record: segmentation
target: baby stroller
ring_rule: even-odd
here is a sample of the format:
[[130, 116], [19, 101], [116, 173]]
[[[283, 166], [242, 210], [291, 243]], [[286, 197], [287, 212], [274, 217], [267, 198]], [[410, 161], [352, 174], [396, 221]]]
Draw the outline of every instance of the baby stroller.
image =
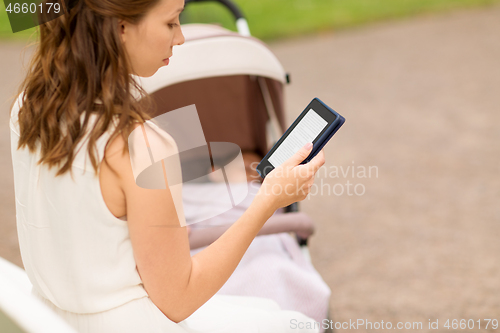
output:
[[[283, 89], [285, 84], [290, 83], [290, 78], [279, 61], [263, 42], [251, 36], [247, 22], [236, 5], [227, 0], [216, 0], [231, 11], [236, 19], [237, 32], [230, 31], [217, 25], [205, 24], [182, 24], [181, 28], [186, 40], [184, 44], [175, 48], [169, 65], [160, 69], [152, 78], [140, 78], [140, 83], [153, 99], [152, 117], [194, 104], [207, 142], [230, 142], [236, 144], [250, 161], [260, 161], [286, 130]], [[294, 287], [292, 282], [288, 287], [297, 288], [297, 284], [307, 284], [312, 288], [304, 287], [300, 291], [303, 300], [296, 300], [299, 307], [309, 304], [308, 313], [304, 309], [290, 308], [304, 313], [319, 322], [328, 317], [328, 301], [331, 291], [312, 266], [307, 246], [308, 238], [314, 233], [314, 225], [309, 216], [299, 210], [298, 202], [276, 212], [265, 225], [231, 278], [220, 291], [230, 294], [267, 297], [280, 292], [272, 291], [262, 296], [262, 286], [251, 287], [247, 277], [252, 276], [256, 281], [273, 276], [266, 270], [265, 277], [250, 274], [259, 269], [254, 260], [245, 266], [245, 257], [259, 258], [278, 247], [294, 260], [290, 265], [283, 269], [281, 278], [290, 281], [297, 280]], [[190, 245], [193, 253], [212, 243], [225, 231], [222, 221], [224, 215], [210, 222], [218, 227], [207, 228], [209, 224], [193, 224], [190, 239]], [[190, 202], [183, 203], [188, 219], [190, 206], [193, 210], [202, 205], [209, 206], [213, 203], [208, 200], [206, 193], [197, 188], [184, 189]], [[247, 200], [226, 215], [226, 226], [242, 214], [258, 188], [258, 182], [252, 180]], [[217, 197], [215, 188], [210, 191], [209, 199]], [[292, 301], [282, 304], [282, 308], [293, 306]], [[186, 6], [194, 2], [203, 2], [200, 0], [186, 0]], [[303, 275], [292, 273], [293, 269], [301, 270]], [[237, 272], [242, 265], [246, 267], [238, 276]], [[247, 172], [255, 171], [256, 162]], [[263, 265], [275, 265], [271, 261]], [[237, 283], [238, 278], [244, 281]]]

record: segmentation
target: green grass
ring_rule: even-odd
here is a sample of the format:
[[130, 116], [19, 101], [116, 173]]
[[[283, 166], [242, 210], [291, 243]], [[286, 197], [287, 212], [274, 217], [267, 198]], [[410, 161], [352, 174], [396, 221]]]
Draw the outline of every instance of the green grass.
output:
[[[406, 17], [427, 13], [440, 12], [453, 9], [473, 7], [495, 4], [500, 4], [500, 0], [235, 0], [247, 17], [252, 34], [260, 39], [267, 40], [346, 28], [376, 21]], [[207, 3], [191, 5], [186, 9], [185, 22], [220, 22], [224, 26], [234, 30], [235, 26], [231, 16], [225, 9], [221, 9], [220, 5]]]
[[36, 36], [36, 28], [29, 29], [21, 32], [13, 33], [10, 24], [5, 7], [4, 1], [0, 1], [0, 39], [6, 40], [25, 40], [32, 36]]
[[[426, 13], [440, 12], [455, 9], [500, 4], [500, 0], [234, 0], [244, 12], [249, 22], [252, 35], [264, 40], [269, 40], [338, 29], [342, 29], [377, 21], [408, 17]], [[183, 15], [183, 22], [201, 22], [208, 23], [219, 22], [224, 26], [234, 30], [235, 26], [231, 14], [219, 5], [214, 3], [191, 4]], [[0, 1], [0, 39], [12, 38], [19, 39], [25, 39], [34, 33], [35, 29], [12, 34], [4, 4]]]

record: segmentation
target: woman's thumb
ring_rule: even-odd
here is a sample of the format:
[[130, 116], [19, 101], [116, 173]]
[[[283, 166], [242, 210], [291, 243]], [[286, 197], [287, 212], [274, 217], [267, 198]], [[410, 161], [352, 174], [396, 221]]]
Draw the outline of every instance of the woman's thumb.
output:
[[298, 165], [308, 157], [312, 149], [313, 145], [311, 142], [307, 143], [292, 156], [284, 163], [291, 165]]

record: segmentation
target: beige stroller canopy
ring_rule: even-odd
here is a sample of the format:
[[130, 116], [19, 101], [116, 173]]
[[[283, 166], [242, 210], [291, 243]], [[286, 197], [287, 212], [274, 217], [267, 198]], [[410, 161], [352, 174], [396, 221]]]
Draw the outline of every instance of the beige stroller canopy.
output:
[[136, 79], [147, 92], [152, 95], [156, 105], [150, 115], [155, 116], [192, 104], [196, 105], [207, 141], [236, 143], [244, 150], [253, 151], [263, 156], [282, 135], [285, 128], [285, 121], [283, 97], [283, 87], [287, 80], [287, 74], [278, 59], [265, 44], [256, 38], [233, 32], [219, 26], [208, 24], [187, 24], [180, 26], [186, 40], [184, 44], [175, 47], [169, 65], [162, 67], [152, 77]]

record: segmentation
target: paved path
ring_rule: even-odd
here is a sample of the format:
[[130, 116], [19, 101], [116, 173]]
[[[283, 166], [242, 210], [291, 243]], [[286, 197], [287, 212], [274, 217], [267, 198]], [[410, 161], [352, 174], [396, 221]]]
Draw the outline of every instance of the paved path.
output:
[[[346, 123], [326, 149], [328, 167], [317, 179], [318, 193], [301, 205], [318, 222], [318, 232], [311, 240], [311, 251], [314, 264], [332, 289], [331, 307], [334, 320], [343, 321], [362, 319], [375, 323], [422, 322], [423, 329], [413, 331], [427, 332], [429, 320], [439, 320], [439, 331], [448, 332], [444, 327], [446, 319], [474, 319], [476, 328], [468, 332], [484, 331], [485, 320], [477, 329], [478, 319], [500, 319], [500, 129], [500, 37], [500, 6], [382, 24], [336, 33], [276, 43], [270, 46], [292, 76], [293, 84], [287, 88], [287, 97], [290, 122], [314, 96], [318, 96], [346, 117]], [[0, 121], [0, 255], [21, 265], [16, 236], [12, 177], [6, 107], [2, 103]], [[19, 56], [20, 44], [0, 45], [0, 101], [5, 101], [20, 78]], [[355, 332], [375, 331], [359, 327]]]
[[[477, 10], [423, 18], [275, 44], [272, 48], [292, 75], [293, 82], [286, 94], [292, 121], [312, 97], [318, 96], [346, 117], [346, 123], [326, 148], [329, 177], [316, 180], [324, 189], [323, 196], [317, 195], [301, 206], [318, 222], [318, 234], [310, 241], [314, 264], [332, 289], [331, 307], [334, 318], [339, 321], [366, 319], [376, 322], [422, 321], [427, 329], [429, 319], [439, 319], [442, 332], [445, 319], [479, 319], [500, 317], [500, 96], [500, 7], [487, 10]], [[355, 176], [335, 178], [334, 166], [353, 167], [378, 166], [378, 177], [366, 178]], [[366, 192], [363, 196], [327, 195], [328, 185], [345, 184], [348, 180], [354, 184], [364, 184]]]

